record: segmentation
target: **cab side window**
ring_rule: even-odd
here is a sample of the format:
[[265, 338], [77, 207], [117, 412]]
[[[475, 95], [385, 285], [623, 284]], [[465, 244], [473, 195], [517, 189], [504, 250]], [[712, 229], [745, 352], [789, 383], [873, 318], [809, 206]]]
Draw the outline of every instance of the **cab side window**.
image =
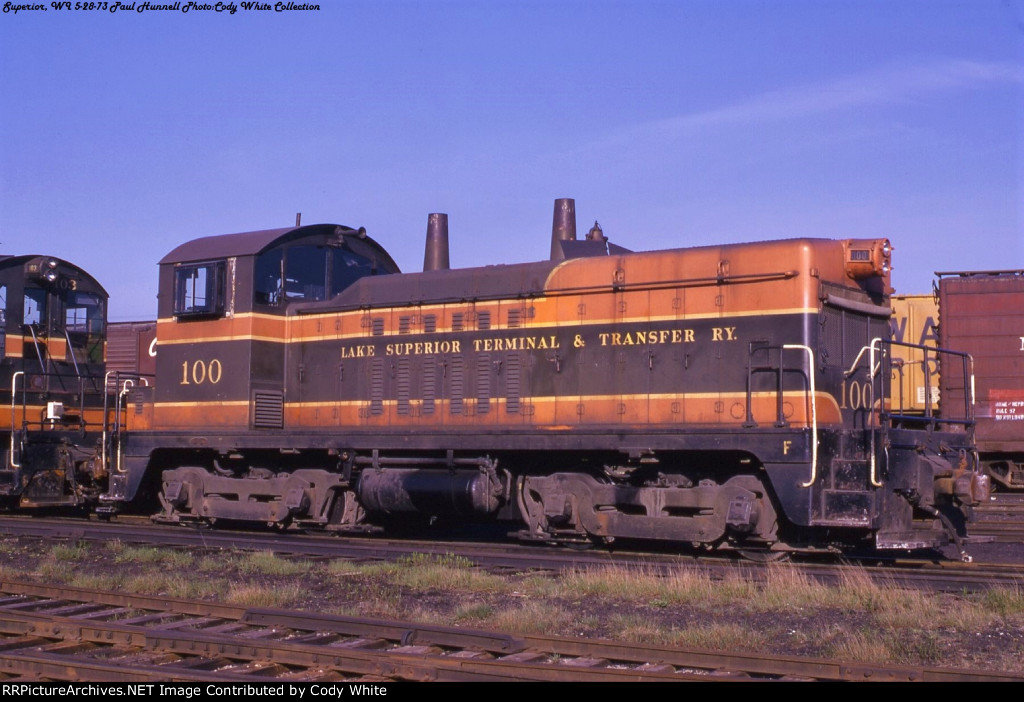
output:
[[174, 314], [179, 317], [198, 316], [220, 316], [224, 315], [225, 291], [225, 261], [215, 261], [202, 263], [183, 265], [175, 269], [175, 285]]

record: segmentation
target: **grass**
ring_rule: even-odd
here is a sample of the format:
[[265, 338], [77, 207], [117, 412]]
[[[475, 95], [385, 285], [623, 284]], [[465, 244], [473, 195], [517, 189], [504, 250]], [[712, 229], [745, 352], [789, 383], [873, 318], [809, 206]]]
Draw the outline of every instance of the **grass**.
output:
[[193, 565], [194, 559], [192, 555], [186, 552], [172, 549], [153, 547], [131, 547], [116, 539], [107, 545], [108, 550], [113, 554], [115, 563], [122, 564], [158, 564], [173, 568], [188, 569]]
[[991, 590], [985, 593], [983, 604], [987, 610], [999, 616], [1024, 615], [1024, 591], [1018, 586], [1013, 588]]
[[267, 552], [219, 552], [200, 554], [113, 542], [104, 546], [77, 543], [59, 544], [29, 555], [15, 544], [0, 548], [0, 571], [6, 577], [179, 598], [208, 599], [250, 607], [294, 608], [333, 612], [350, 616], [408, 620], [528, 635], [585, 636], [664, 646], [841, 658], [912, 665], [973, 666], [1024, 673], [1024, 592], [1019, 586], [980, 593], [928, 594], [875, 581], [859, 567], [845, 569], [838, 585], [821, 585], [790, 565], [774, 564], [756, 582], [743, 567], [714, 578], [692, 566], [665, 573], [642, 568], [608, 567], [570, 571], [559, 577], [536, 573], [497, 575], [483, 571], [460, 556], [416, 554], [393, 563], [295, 560]]
[[512, 602], [497, 610], [484, 622], [485, 628], [521, 634], [547, 635], [561, 631], [572, 626], [575, 615], [571, 608], [555, 603], [528, 600], [526, 601]]
[[304, 560], [292, 560], [283, 558], [271, 552], [259, 551], [260, 552], [239, 553], [228, 561], [241, 573], [250, 575], [254, 574], [276, 576], [292, 576], [299, 575], [309, 572], [312, 567], [312, 563]]
[[267, 585], [251, 583], [234, 583], [225, 595], [225, 601], [230, 604], [258, 608], [284, 608], [300, 600], [302, 592], [301, 587], [298, 583], [294, 583], [282, 585]]
[[58, 544], [52, 547], [50, 551], [50, 557], [57, 562], [74, 562], [78, 561], [86, 556], [90, 550], [90, 546], [88, 542], [80, 542], [73, 544]]

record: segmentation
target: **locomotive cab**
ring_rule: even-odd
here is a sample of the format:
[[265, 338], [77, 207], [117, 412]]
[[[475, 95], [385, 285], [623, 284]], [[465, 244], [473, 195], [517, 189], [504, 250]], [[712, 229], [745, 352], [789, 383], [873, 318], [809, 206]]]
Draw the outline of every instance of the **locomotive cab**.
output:
[[160, 262], [157, 375], [163, 381], [155, 388], [154, 423], [161, 427], [200, 427], [246, 429], [279, 429], [284, 426], [285, 352], [289, 316], [297, 305], [329, 300], [350, 290], [361, 278], [400, 272], [392, 258], [363, 231], [335, 225], [315, 225], [199, 239], [178, 247]]

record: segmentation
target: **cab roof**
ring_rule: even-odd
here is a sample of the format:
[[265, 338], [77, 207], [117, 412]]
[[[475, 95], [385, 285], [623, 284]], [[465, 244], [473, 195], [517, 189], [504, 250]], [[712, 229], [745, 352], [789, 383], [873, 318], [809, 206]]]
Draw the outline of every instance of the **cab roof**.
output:
[[369, 254], [391, 272], [399, 272], [398, 267], [384, 248], [365, 234], [365, 230], [358, 230], [335, 224], [318, 224], [298, 227], [290, 227], [205, 237], [192, 240], [175, 248], [159, 261], [160, 265], [203, 261], [242, 256], [254, 256], [276, 246], [305, 239], [324, 241], [329, 238], [339, 242], [344, 241], [353, 248]]

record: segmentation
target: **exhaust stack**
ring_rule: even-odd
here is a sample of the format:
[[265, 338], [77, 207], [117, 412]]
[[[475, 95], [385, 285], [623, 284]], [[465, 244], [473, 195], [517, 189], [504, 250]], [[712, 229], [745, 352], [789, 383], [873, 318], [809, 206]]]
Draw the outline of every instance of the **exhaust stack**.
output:
[[448, 215], [443, 213], [432, 213], [428, 215], [428, 219], [425, 248], [424, 271], [446, 270], [450, 269], [448, 235]]
[[551, 244], [551, 260], [565, 260], [565, 254], [561, 245], [561, 241], [576, 241], [576, 226], [575, 203], [573, 198], [560, 198], [555, 200]]

